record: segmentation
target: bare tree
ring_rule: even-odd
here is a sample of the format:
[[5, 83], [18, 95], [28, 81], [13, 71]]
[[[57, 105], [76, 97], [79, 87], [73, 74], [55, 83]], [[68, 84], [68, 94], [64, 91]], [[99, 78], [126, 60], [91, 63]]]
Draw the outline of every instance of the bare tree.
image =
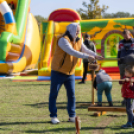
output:
[[101, 7], [98, 5], [99, 1], [100, 0], [89, 0], [90, 2], [90, 4], [89, 4], [85, 2], [82, 3], [82, 4], [84, 7], [84, 9], [80, 8], [81, 9], [77, 9], [77, 11], [81, 16], [82, 19], [97, 19], [102, 18], [102, 14], [105, 13], [105, 12], [108, 8], [109, 7], [104, 5]]

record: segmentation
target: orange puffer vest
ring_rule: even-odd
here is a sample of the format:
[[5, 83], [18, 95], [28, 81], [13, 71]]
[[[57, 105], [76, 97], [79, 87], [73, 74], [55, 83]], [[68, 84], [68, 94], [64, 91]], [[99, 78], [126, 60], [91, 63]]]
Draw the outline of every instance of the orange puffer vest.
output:
[[[56, 48], [52, 62], [51, 69], [62, 73], [67, 75], [71, 75], [75, 73], [75, 67], [77, 63], [78, 60], [79, 59], [73, 56], [68, 54], [64, 51], [58, 46], [58, 40], [57, 43]], [[63, 37], [68, 40], [69, 44], [73, 47], [74, 50], [78, 51], [82, 50], [81, 49], [82, 42], [81, 39], [79, 40], [75, 43], [71, 42], [69, 38], [67, 36]]]

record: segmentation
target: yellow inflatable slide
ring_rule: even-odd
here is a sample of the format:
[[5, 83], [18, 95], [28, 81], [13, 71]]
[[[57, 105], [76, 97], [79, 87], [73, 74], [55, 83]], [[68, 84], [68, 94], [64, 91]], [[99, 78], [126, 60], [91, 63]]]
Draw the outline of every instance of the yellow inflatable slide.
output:
[[0, 40], [0, 74], [9, 74], [22, 71], [28, 68], [33, 68], [36, 64], [38, 60], [40, 51], [40, 39], [38, 25], [36, 20], [32, 14], [30, 12], [30, 0], [0, 0], [0, 35], [1, 33]]

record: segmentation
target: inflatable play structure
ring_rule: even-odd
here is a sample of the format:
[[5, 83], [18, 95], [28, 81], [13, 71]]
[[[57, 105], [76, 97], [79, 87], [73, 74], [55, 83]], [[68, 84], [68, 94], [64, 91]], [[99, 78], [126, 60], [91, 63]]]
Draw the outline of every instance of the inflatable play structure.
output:
[[[133, 33], [134, 25], [134, 18], [129, 18], [109, 19], [99, 19], [85, 20], [81, 20], [80, 16], [79, 15], [76, 11], [69, 9], [58, 9], [51, 13], [48, 19], [48, 21], [42, 23], [41, 28], [41, 44], [42, 42], [41, 49], [41, 53], [38, 68], [39, 68], [38, 73], [39, 76], [50, 76], [51, 70], [51, 63], [55, 49], [57, 41], [57, 38], [63, 34], [66, 30], [66, 26], [72, 22], [76, 22], [80, 23], [81, 27], [81, 33], [79, 36], [83, 35], [87, 33], [91, 35], [91, 39], [95, 44], [97, 49], [97, 53], [100, 54], [106, 58], [115, 58], [117, 57], [118, 45], [119, 41], [123, 38], [122, 31], [126, 29], [130, 30], [133, 37], [134, 35], [134, 31]], [[118, 61], [115, 60], [111, 61], [101, 61], [100, 63], [102, 68], [103, 68], [108, 72], [119, 72], [119, 70], [117, 66], [117, 62]], [[77, 76], [81, 76], [83, 72], [83, 68], [82, 61], [80, 58], [79, 60], [76, 67], [75, 74]]]
[[28, 68], [33, 68], [37, 62], [39, 57], [40, 49], [40, 39], [38, 26], [37, 22], [34, 17], [30, 12], [30, 4], [31, 0], [0, 0], [0, 35], [1, 33], [0, 40], [0, 74], [9, 74], [19, 72], [24, 70]]
[[[57, 42], [57, 40], [66, 30], [66, 26], [70, 24], [72, 22], [79, 22], [81, 19], [78, 13], [70, 9], [69, 10], [65, 9], [60, 9], [55, 11], [49, 16], [49, 17], [47, 22], [43, 22], [41, 26], [41, 33], [42, 43], [41, 50], [41, 54], [38, 67], [38, 75], [41, 76], [50, 76], [51, 70], [51, 63], [55, 50]], [[77, 64], [76, 67], [75, 72], [75, 76], [79, 77], [80, 76], [82, 75], [83, 69], [82, 61], [83, 60], [79, 59]], [[81, 36], [81, 35], [82, 34], [78, 35]]]

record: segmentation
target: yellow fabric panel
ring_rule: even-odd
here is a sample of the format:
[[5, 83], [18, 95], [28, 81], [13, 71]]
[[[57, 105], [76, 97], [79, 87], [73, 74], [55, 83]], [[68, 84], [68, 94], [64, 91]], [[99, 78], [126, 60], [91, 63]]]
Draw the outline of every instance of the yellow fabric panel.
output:
[[6, 0], [0, 0], [0, 4], [5, 1]]
[[9, 43], [8, 42], [6, 51], [9, 52], [10, 51], [11, 52], [20, 53], [22, 48], [21, 47], [20, 45], [17, 45]]
[[58, 23], [55, 23], [55, 34], [61, 34], [65, 33], [66, 29], [66, 27], [70, 24], [72, 23], [70, 22], [62, 22]]
[[10, 32], [14, 34], [15, 35], [19, 35], [17, 34], [16, 23], [9, 23], [11, 24], [6, 24], [5, 27], [7, 32]]
[[35, 65], [37, 62], [39, 57], [40, 49], [40, 42], [39, 31], [38, 27], [37, 22], [33, 15], [30, 12], [29, 16], [29, 20], [27, 24], [27, 33], [24, 34], [26, 35], [25, 42], [25, 49], [24, 53], [22, 57], [19, 61], [20, 62], [14, 63], [13, 64], [13, 68], [12, 72], [18, 72], [24, 70], [24, 69], [30, 67], [28, 68], [35, 66]]

